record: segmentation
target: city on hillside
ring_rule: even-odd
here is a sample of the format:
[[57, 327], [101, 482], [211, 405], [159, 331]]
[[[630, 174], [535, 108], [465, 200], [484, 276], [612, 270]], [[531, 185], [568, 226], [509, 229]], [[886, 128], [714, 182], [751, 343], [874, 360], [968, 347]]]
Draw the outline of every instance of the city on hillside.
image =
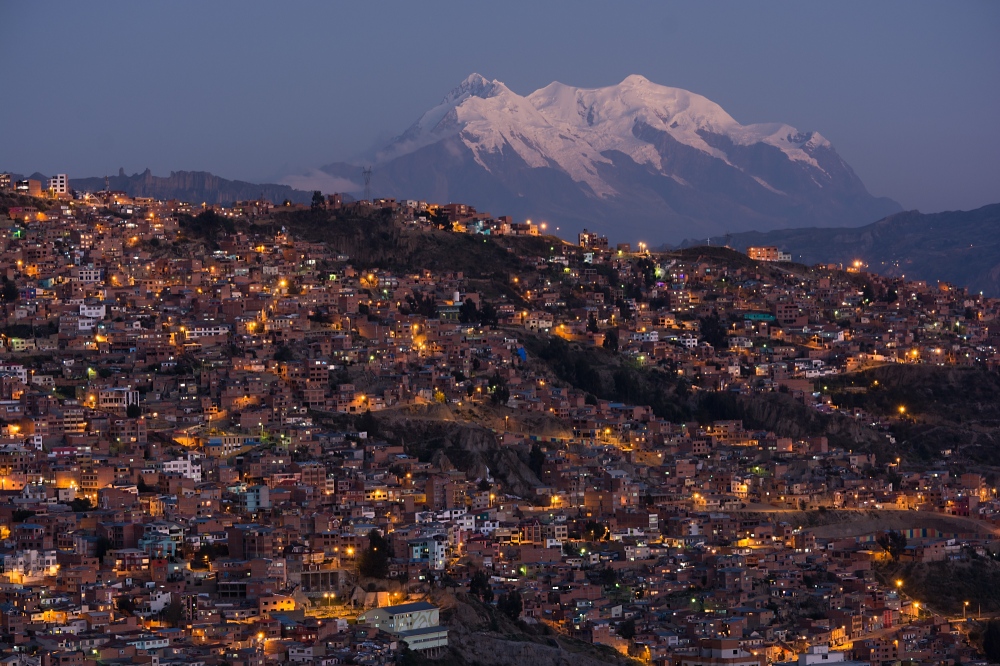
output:
[[[259, 200], [220, 205], [139, 198], [118, 191], [76, 192], [66, 174], [44, 182], [0, 176], [0, 654], [6, 666], [233, 666], [428, 663], [457, 656], [482, 663], [525, 645], [572, 652], [580, 663], [642, 663], [666, 666], [865, 665], [955, 666], [982, 662], [981, 645], [1000, 609], [1000, 467], [987, 432], [957, 437], [949, 424], [988, 419], [1000, 354], [1000, 302], [956, 285], [881, 277], [863, 264], [800, 266], [781, 247], [654, 249], [641, 242], [617, 245], [588, 230], [564, 241], [546, 223], [495, 215], [461, 203], [314, 195], [311, 205]], [[948, 380], [969, 393], [945, 409], [937, 387]]]

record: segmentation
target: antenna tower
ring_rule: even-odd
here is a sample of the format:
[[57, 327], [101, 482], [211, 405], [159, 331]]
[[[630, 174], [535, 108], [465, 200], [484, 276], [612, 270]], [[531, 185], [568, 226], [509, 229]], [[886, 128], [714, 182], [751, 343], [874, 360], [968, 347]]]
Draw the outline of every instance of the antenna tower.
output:
[[371, 201], [371, 188], [370, 184], [372, 172], [371, 166], [366, 168], [362, 168], [362, 172], [364, 180], [364, 199], [367, 201]]

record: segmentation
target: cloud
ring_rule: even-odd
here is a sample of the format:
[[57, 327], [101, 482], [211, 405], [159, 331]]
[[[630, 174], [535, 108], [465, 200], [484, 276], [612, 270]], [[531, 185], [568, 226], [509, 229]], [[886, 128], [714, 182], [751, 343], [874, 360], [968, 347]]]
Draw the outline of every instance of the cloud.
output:
[[309, 191], [314, 191], [318, 190], [325, 194], [352, 192], [360, 192], [364, 187], [347, 179], [330, 175], [318, 169], [310, 169], [304, 174], [290, 175], [283, 178], [278, 182], [298, 190]]

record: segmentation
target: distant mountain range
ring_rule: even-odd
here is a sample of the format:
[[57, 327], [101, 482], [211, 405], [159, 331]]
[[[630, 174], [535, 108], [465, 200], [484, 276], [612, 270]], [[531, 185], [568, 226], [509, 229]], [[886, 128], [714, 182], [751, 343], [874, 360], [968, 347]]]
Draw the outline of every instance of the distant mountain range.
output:
[[[993, 204], [971, 211], [956, 211], [926, 214], [915, 211], [900, 212], [860, 228], [806, 228], [744, 233], [710, 239], [710, 244], [726, 244], [741, 251], [750, 246], [776, 246], [792, 254], [794, 261], [808, 264], [834, 262], [847, 264], [856, 260], [865, 261], [870, 271], [889, 276], [904, 276], [909, 279], [947, 282], [995, 297], [1000, 296], [1000, 204]], [[681, 246], [704, 245], [706, 238], [684, 241]]]
[[[630, 76], [616, 86], [587, 90], [553, 83], [527, 96], [517, 95], [500, 82], [474, 73], [375, 155], [372, 188], [373, 195], [471, 203], [492, 213], [547, 221], [567, 235], [586, 227], [620, 241], [674, 242], [689, 237], [802, 226], [844, 226], [864, 224], [902, 209], [894, 200], [873, 197], [853, 171], [818, 132], [802, 132], [784, 123], [741, 125], [713, 101], [684, 90], [657, 85], [640, 76]], [[330, 176], [358, 180], [359, 166], [337, 162], [321, 168]]]
[[[233, 202], [262, 198], [279, 204], [287, 199], [295, 203], [309, 203], [312, 193], [277, 184], [260, 184], [224, 179], [207, 172], [189, 171], [175, 171], [166, 177], [154, 176], [148, 168], [142, 173], [127, 175], [121, 168], [117, 175], [108, 177], [107, 183], [111, 190], [126, 192], [129, 196], [151, 197], [164, 200], [173, 199], [189, 202], [193, 204], [229, 204]], [[70, 185], [73, 190], [95, 192], [105, 189], [105, 177], [71, 178]], [[28, 177], [45, 182], [48, 176], [36, 173]], [[22, 177], [15, 175], [18, 180]]]

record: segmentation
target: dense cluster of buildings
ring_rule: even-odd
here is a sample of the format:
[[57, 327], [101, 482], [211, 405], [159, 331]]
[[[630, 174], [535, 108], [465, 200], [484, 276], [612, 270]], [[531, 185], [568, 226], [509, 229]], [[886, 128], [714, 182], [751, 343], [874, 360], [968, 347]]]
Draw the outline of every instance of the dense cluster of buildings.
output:
[[[949, 286], [868, 278], [826, 267], [805, 272], [696, 254], [655, 256], [586, 232], [578, 245], [554, 243], [544, 256], [510, 256], [510, 280], [499, 294], [457, 271], [399, 273], [361, 266], [324, 244], [254, 229], [274, 212], [266, 201], [216, 208], [217, 215], [247, 221], [203, 252], [188, 254], [178, 216], [201, 208], [104, 192], [36, 207], [12, 207], [0, 220], [0, 269], [4, 281], [0, 365], [0, 638], [4, 653], [23, 666], [129, 663], [260, 666], [269, 661], [317, 664], [388, 663], [402, 646], [436, 655], [449, 645], [435, 595], [487, 571], [490, 598], [518, 599], [517, 617], [651, 662], [704, 666], [857, 661], [876, 666], [909, 658], [922, 663], [968, 663], [975, 655], [950, 618], [899, 588], [878, 583], [879, 533], [845, 536], [788, 520], [783, 510], [900, 509], [977, 518], [981, 527], [963, 532], [924, 527], [907, 531], [901, 561], [932, 561], [981, 555], [995, 537], [1000, 511], [993, 478], [883, 461], [819, 437], [795, 439], [748, 428], [739, 420], [669, 419], [651, 406], [608, 400], [568, 385], [528, 351], [527, 339], [558, 338], [576, 347], [613, 349], [632, 366], [667, 369], [688, 390], [744, 395], [782, 392], [818, 412], [843, 412], [816, 381], [878, 363], [995, 364], [1000, 303]], [[425, 456], [378, 437], [373, 418], [439, 404], [491, 415], [496, 445], [533, 462], [519, 482], [498, 470], [459, 470], [447, 457]], [[391, 208], [402, 222], [486, 235], [538, 235], [541, 226], [480, 214], [470, 207], [389, 200], [346, 203], [334, 195], [321, 205]], [[380, 581], [367, 577], [374, 533], [381, 534], [391, 553]], [[896, 419], [852, 409], [846, 416], [866, 425]], [[562, 426], [537, 433], [529, 425], [544, 417]]]

